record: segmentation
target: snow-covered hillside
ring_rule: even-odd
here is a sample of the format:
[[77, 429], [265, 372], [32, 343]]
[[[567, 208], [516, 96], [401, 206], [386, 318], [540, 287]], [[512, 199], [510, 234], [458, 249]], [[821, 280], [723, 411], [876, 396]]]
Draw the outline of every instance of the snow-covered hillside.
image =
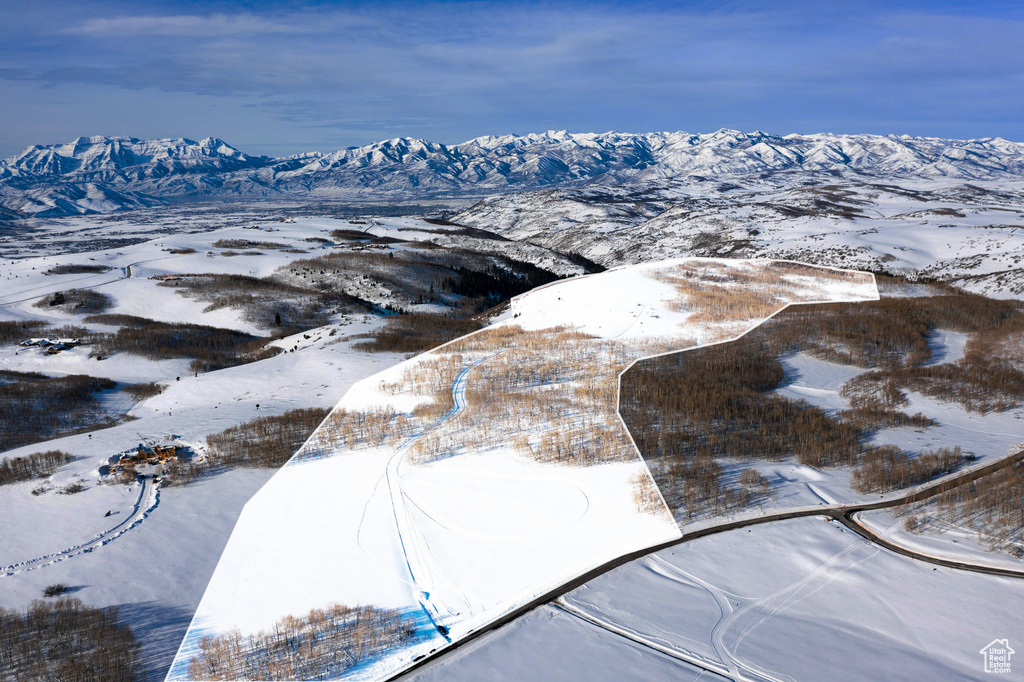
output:
[[606, 265], [652, 261], [680, 255], [789, 258], [826, 265], [942, 280], [972, 291], [996, 297], [1024, 297], [1024, 181], [966, 182], [952, 180], [876, 179], [860, 176], [837, 177], [798, 173], [766, 176], [649, 184], [524, 192], [489, 198], [452, 218], [454, 222], [492, 231], [515, 240], [525, 240], [565, 252], [575, 252]]
[[[871, 275], [772, 261], [679, 259], [618, 269], [543, 286], [515, 299], [492, 325], [355, 384], [292, 460], [246, 505], [168, 676], [170, 680], [196, 679], [217, 672], [231, 679], [267, 676], [283, 654], [267, 649], [273, 635], [336, 604], [369, 606], [404, 622], [405, 638], [391, 641], [388, 647], [342, 660], [327, 652], [306, 656], [304, 676], [382, 679], [584, 573], [624, 554], [679, 538], [679, 530], [617, 414], [618, 376], [638, 358], [737, 337], [789, 304], [874, 300], [878, 294]], [[368, 631], [346, 623], [349, 649], [360, 651]]]
[[951, 178], [963, 180], [1020, 178], [1024, 173], [1024, 145], [999, 138], [964, 140], [902, 136], [813, 134], [779, 136], [757, 131], [749, 133], [723, 129], [706, 135], [678, 132], [577, 134], [559, 131], [525, 135], [487, 136], [452, 145], [410, 138], [397, 138], [325, 154], [311, 153], [282, 158], [250, 156], [213, 137], [197, 142], [185, 139], [145, 140], [103, 137], [80, 138], [67, 144], [35, 146], [0, 162], [0, 216], [61, 215], [135, 208], [173, 199], [300, 197], [364, 199], [478, 195], [505, 191], [591, 184], [662, 183], [667, 181], [756, 177], [768, 173], [885, 178]]
[[[206, 451], [206, 437], [258, 417], [275, 416], [300, 408], [330, 408], [353, 382], [405, 359], [405, 353], [363, 351], [357, 344], [393, 320], [364, 308], [332, 312], [322, 325], [284, 336], [271, 343], [287, 351], [257, 362], [195, 374], [188, 358], [154, 358], [122, 351], [98, 358], [94, 342], [49, 355], [44, 348], [18, 345], [27, 338], [54, 334], [44, 328], [0, 341], [0, 383], [8, 385], [15, 373], [40, 373], [49, 377], [88, 375], [126, 384], [158, 382], [164, 391], [146, 399], [129, 399], [121, 389], [101, 396], [104, 409], [128, 419], [109, 427], [56, 437], [19, 447], [0, 446], [0, 462], [56, 448], [77, 458], [49, 476], [0, 487], [0, 607], [25, 608], [50, 584], [67, 583], [76, 597], [96, 607], [116, 606], [142, 644], [142, 680], [162, 681], [244, 502], [270, 477], [271, 469], [222, 470], [182, 487], [136, 483], [108, 486], [98, 469], [115, 454], [137, 446], [142, 439], [173, 435], [199, 452]], [[48, 232], [19, 242], [19, 258], [0, 260], [0, 324], [36, 320], [55, 326], [75, 325], [90, 333], [115, 333], [118, 320], [85, 321], [86, 312], [44, 304], [49, 297], [72, 288], [110, 297], [108, 312], [115, 317], [140, 316], [170, 324], [195, 323], [264, 337], [272, 330], [254, 323], [239, 306], [210, 306], [208, 302], [179, 294], [178, 278], [195, 272], [217, 277], [272, 278], [309, 259], [330, 256], [351, 260], [331, 289], [361, 298], [412, 307], [396, 276], [412, 262], [420, 273], [419, 253], [435, 254], [478, 251], [480, 268], [509, 258], [535, 263], [561, 275], [580, 274], [584, 269], [542, 247], [464, 234], [464, 229], [408, 219], [346, 220], [328, 218], [268, 219], [256, 230], [256, 216], [177, 215], [165, 223], [75, 219], [64, 221], [69, 241], [78, 235], [78, 254], [63, 256]], [[354, 262], [375, 253], [389, 265], [383, 278]], [[234, 251], [225, 245], [259, 239], [268, 248]], [[77, 480], [85, 489], [70, 496], [58, 492]], [[61, 265], [87, 266], [84, 271], [54, 272]], [[380, 237], [387, 249], [370, 249], [365, 242]], [[445, 292], [441, 300], [456, 304], [461, 297]], [[0, 425], [11, 427], [5, 402]], [[433, 313], [447, 309], [434, 303]], [[121, 242], [130, 233], [135, 243]]]

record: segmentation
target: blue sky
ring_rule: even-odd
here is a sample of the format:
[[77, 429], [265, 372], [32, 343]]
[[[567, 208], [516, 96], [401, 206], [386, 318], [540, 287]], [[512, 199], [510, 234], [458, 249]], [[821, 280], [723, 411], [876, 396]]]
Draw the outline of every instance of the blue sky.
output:
[[94, 134], [146, 137], [220, 137], [247, 152], [278, 155], [315, 150], [328, 151], [401, 135], [452, 143], [480, 135], [564, 129], [579, 132], [674, 130], [709, 132], [723, 127], [774, 132], [862, 132], [967, 137], [1001, 136], [1024, 141], [1024, 2], [776, 2], [292, 2], [160, 2], [4, 0], [0, 4], [0, 155], [6, 156], [30, 144], [59, 142]]

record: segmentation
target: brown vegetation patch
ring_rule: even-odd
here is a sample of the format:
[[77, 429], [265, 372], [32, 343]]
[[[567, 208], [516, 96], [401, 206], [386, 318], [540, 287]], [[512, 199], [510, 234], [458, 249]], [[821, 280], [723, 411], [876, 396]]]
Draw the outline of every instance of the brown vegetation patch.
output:
[[181, 295], [207, 302], [206, 312], [228, 307], [240, 310], [245, 320], [265, 329], [275, 329], [281, 336], [328, 324], [330, 314], [370, 310], [371, 305], [339, 290], [327, 289], [321, 290], [275, 278], [259, 278], [241, 275], [209, 274], [184, 275], [179, 279], [162, 282], [157, 286], [177, 288]]
[[42, 298], [34, 304], [35, 307], [45, 309], [58, 309], [66, 313], [85, 314], [94, 314], [103, 312], [112, 306], [113, 300], [105, 294], [87, 289], [73, 289], [59, 292]]
[[111, 266], [95, 264], [63, 264], [52, 267], [43, 274], [52, 275], [81, 274], [98, 274], [107, 272], [113, 269]]
[[25, 321], [0, 321], [0, 344], [15, 341], [21, 341], [31, 336], [36, 332], [48, 324], [41, 320], [27, 320]]
[[36, 600], [23, 612], [0, 608], [0, 682], [31, 682], [47, 680], [77, 682], [130, 682], [139, 678], [143, 672], [139, 663], [140, 647], [131, 628], [119, 621], [117, 608], [97, 609], [86, 606], [79, 599], [60, 597], [55, 600]]
[[[911, 389], [979, 411], [1002, 409], [1024, 403], [1024, 378], [1014, 356], [1024, 318], [1018, 302], [994, 300], [972, 295], [957, 294], [790, 308], [736, 342], [704, 348], [640, 363], [623, 377], [621, 412], [641, 451], [650, 463], [669, 504], [691, 513], [720, 512], [743, 504], [743, 490], [726, 486], [717, 458], [774, 460], [791, 456], [810, 466], [858, 466], [854, 485], [861, 491], [890, 490], [918, 483], [957, 468], [964, 460], [957, 447], [912, 456], [890, 447], [872, 448], [865, 445], [869, 433], [889, 427], [927, 428], [935, 422], [923, 414], [909, 415], [899, 410], [908, 403], [904, 390]], [[827, 361], [875, 369], [852, 379], [840, 390], [852, 407], [833, 415], [809, 405], [770, 393], [784, 378], [778, 358], [792, 351], [804, 351]], [[938, 328], [972, 333], [963, 360], [954, 364], [924, 365], [931, 357], [928, 338]]]
[[337, 409], [331, 411], [303, 448], [296, 455], [297, 461], [316, 459], [340, 447], [352, 450], [379, 447], [385, 445], [393, 446], [411, 431], [412, 426], [409, 419], [391, 407], [365, 410], [355, 410]]
[[898, 514], [905, 517], [905, 527], [912, 532], [921, 532], [937, 522], [973, 530], [981, 541], [992, 551], [1005, 550], [1018, 559], [1024, 558], [1024, 507], [1020, 504], [1024, 496], [1024, 462], [1018, 461], [1013, 465], [968, 483], [943, 492], [935, 498], [922, 503], [904, 506], [898, 509]]
[[954, 471], [967, 459], [959, 446], [920, 452], [915, 458], [910, 456], [893, 445], [884, 445], [865, 449], [857, 468], [852, 473], [851, 486], [854, 490], [863, 493], [886, 492], [905, 488], [922, 483], [940, 475]]
[[207, 436], [208, 450], [203, 462], [190, 461], [186, 462], [172, 461], [165, 470], [164, 483], [169, 486], [184, 486], [211, 469], [223, 467], [254, 468], [278, 468], [287, 462], [328, 414], [329, 410], [322, 408], [302, 408], [288, 411], [280, 415], [261, 417], [227, 429], [219, 433]]
[[264, 241], [256, 241], [244, 239], [221, 239], [212, 243], [212, 247], [222, 249], [266, 249], [273, 250], [289, 248], [289, 245], [284, 243]]
[[1012, 301], [1000, 301], [976, 295], [960, 295], [902, 298], [887, 298], [874, 302], [847, 304], [828, 304], [806, 308], [787, 310], [784, 316], [790, 328], [777, 332], [788, 340], [804, 339], [800, 345], [820, 359], [868, 368], [917, 366], [931, 358], [928, 342], [929, 335], [935, 328], [969, 333], [1002, 328], [1024, 318], [1020, 311], [1020, 304]]
[[559, 278], [554, 274], [528, 263], [502, 256], [465, 249], [444, 248], [428, 249], [417, 248], [398, 251], [338, 251], [314, 258], [296, 261], [280, 269], [273, 277], [296, 286], [307, 287], [318, 291], [343, 290], [378, 302], [385, 300], [391, 309], [401, 310], [405, 306], [427, 303], [437, 303], [455, 307], [460, 316], [469, 316], [526, 291]]
[[[923, 453], [915, 459], [897, 450], [873, 449], [865, 444], [868, 433], [890, 427], [925, 428], [935, 423], [925, 415], [907, 415], [899, 410], [908, 402], [904, 390], [912, 389], [980, 411], [1006, 409], [1024, 401], [1024, 378], [1014, 361], [1023, 316], [1018, 303], [960, 294], [790, 308], [739, 341], [644, 361], [623, 378], [622, 414], [670, 503], [691, 513], [720, 512], [742, 504], [744, 488], [729, 487], [715, 458], [775, 460], [790, 457], [810, 466], [860, 466], [856, 485], [866, 491], [898, 488], [953, 470], [965, 460], [956, 450]], [[841, 390], [850, 400], [852, 408], [835, 415], [770, 392], [784, 379], [779, 356], [799, 350], [839, 364], [876, 369], [851, 380]], [[937, 328], [972, 333], [964, 359], [955, 364], [924, 366], [931, 357], [928, 339]]]
[[646, 458], [670, 460], [698, 456], [779, 459], [794, 455], [802, 463], [812, 466], [830, 466], [853, 463], [859, 451], [863, 432], [855, 426], [838, 422], [818, 408], [769, 393], [783, 382], [784, 370], [769, 347], [763, 344], [760, 335], [750, 335], [736, 342], [696, 349], [673, 356], [641, 362], [622, 378], [622, 413], [641, 451]]
[[304, 616], [285, 616], [269, 630], [245, 635], [236, 630], [219, 636], [203, 638], [199, 644], [199, 653], [189, 664], [188, 676], [194, 680], [292, 680], [335, 679], [356, 665], [387, 650], [406, 646], [415, 635], [415, 623], [396, 610], [368, 606], [350, 607], [333, 603], [322, 609], [314, 609]]
[[438, 315], [420, 314], [412, 313], [387, 317], [387, 325], [372, 334], [372, 340], [353, 344], [354, 349], [373, 352], [417, 353], [425, 351], [482, 328], [483, 324], [475, 319], [461, 319]]
[[633, 501], [640, 513], [661, 514], [664, 507], [661, 496], [656, 485], [650, 475], [645, 472], [634, 474], [630, 479]]
[[91, 337], [93, 345], [92, 354], [103, 358], [119, 351], [157, 360], [180, 358], [194, 358], [189, 369], [194, 372], [203, 372], [235, 366], [272, 357], [282, 351], [278, 348], [266, 345], [270, 339], [255, 336], [234, 330], [183, 323], [166, 323], [140, 318], [129, 318], [130, 325], [122, 327], [114, 334], [96, 334]]
[[75, 460], [75, 457], [65, 452], [57, 450], [53, 450], [16, 457], [0, 460], [0, 485], [3, 485], [47, 477], [53, 474], [58, 468]]
[[147, 318], [124, 314], [108, 313], [86, 316], [82, 321], [88, 324], [98, 324], [114, 326], [124, 326], [141, 327], [155, 322]]
[[301, 408], [286, 412], [281, 415], [262, 417], [228, 429], [218, 434], [208, 436], [209, 456], [214, 465], [256, 468], [276, 468], [282, 466], [302, 445], [313, 431], [327, 416], [330, 410], [323, 408]]
[[337, 229], [330, 232], [331, 237], [337, 241], [355, 241], [378, 245], [386, 245], [398, 243], [402, 243], [407, 240], [386, 236], [378, 236], [371, 233], [352, 229]]
[[772, 289], [785, 283], [781, 277], [762, 269], [748, 271], [719, 263], [698, 261], [679, 265], [658, 272], [655, 278], [674, 286], [680, 297], [671, 307], [677, 311], [693, 311], [695, 322], [714, 322], [726, 320], [742, 320], [768, 317], [782, 306]]
[[136, 401], [142, 401], [160, 394], [164, 390], [165, 386], [155, 382], [132, 384], [125, 386], [123, 390]]
[[2, 370], [0, 374], [0, 439], [6, 450], [37, 442], [113, 424], [117, 419], [102, 410], [97, 394], [102, 391], [114, 390], [118, 385], [110, 379], [81, 375], [72, 375], [52, 378], [38, 373], [25, 373]]

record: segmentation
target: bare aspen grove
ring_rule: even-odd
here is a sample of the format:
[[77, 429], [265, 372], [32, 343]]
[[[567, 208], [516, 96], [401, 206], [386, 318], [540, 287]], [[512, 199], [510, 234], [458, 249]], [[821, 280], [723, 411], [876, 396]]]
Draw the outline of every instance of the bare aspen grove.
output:
[[0, 459], [0, 485], [32, 480], [38, 478], [45, 478], [51, 475], [60, 467], [75, 460], [75, 457], [65, 452], [57, 450], [52, 450], [44, 452], [34, 453], [24, 456]]
[[[950, 489], [928, 500], [899, 507], [895, 512], [902, 517], [907, 531], [920, 533], [930, 529], [941, 531], [948, 529], [973, 532], [990, 551], [1004, 551], [1019, 559], [1024, 558], [1024, 507], [1020, 504], [1024, 492], [1024, 463], [1019, 462], [967, 484]], [[1010, 454], [1020, 453], [1024, 448], [1024, 442], [1011, 449]]]
[[120, 621], [117, 608], [97, 609], [85, 605], [78, 599], [62, 596], [52, 600], [36, 600], [22, 612], [0, 608], [0, 682], [33, 682], [40, 681], [83, 682], [129, 682], [140, 678], [144, 673], [139, 662], [140, 646], [131, 628]]
[[[367, 448], [408, 446], [406, 462], [422, 465], [466, 453], [505, 449], [540, 463], [588, 467], [611, 462], [640, 462], [638, 454], [618, 415], [619, 374], [638, 359], [737, 335], [790, 303], [827, 299], [826, 287], [870, 281], [870, 275], [771, 261], [731, 264], [710, 260], [695, 260], [649, 270], [646, 276], [674, 287], [675, 296], [666, 307], [680, 316], [674, 336], [596, 337], [568, 324], [529, 330], [511, 322], [483, 329], [423, 355], [406, 366], [399, 380], [381, 384], [382, 405], [359, 410], [338, 406], [297, 455], [297, 462]], [[639, 512], [665, 513], [653, 481], [646, 475], [633, 479], [634, 497]], [[465, 408], [455, 410], [455, 393], [464, 393]], [[417, 405], [406, 412], [395, 407], [399, 400]]]
[[[908, 389], [985, 414], [1024, 405], [1024, 351], [1021, 343], [1024, 315], [1019, 302], [995, 300], [937, 287], [934, 296], [911, 297], [902, 295], [912, 284], [889, 277], [884, 286], [894, 297], [871, 302], [816, 305], [789, 309], [738, 341], [641, 362], [623, 377], [622, 414], [669, 504], [679, 516], [688, 517], [718, 514], [749, 505], [764, 488], [726, 479], [722, 464], [727, 461], [780, 460], [789, 457], [812, 467], [852, 467], [851, 487], [861, 493], [884, 492], [912, 486], [958, 468], [971, 457], [956, 443], [915, 454], [890, 445], [869, 446], [870, 434], [891, 427], [927, 428], [937, 423], [928, 415], [906, 412]], [[834, 413], [772, 393], [786, 378], [778, 358], [798, 350], [831, 362], [870, 370], [850, 379], [838, 392], [849, 400], [849, 408]], [[969, 333], [963, 358], [954, 362], [933, 364], [930, 337], [939, 329]]]
[[312, 432], [328, 414], [328, 410], [320, 408], [300, 408], [280, 414], [261, 417], [229, 428], [219, 433], [207, 435], [208, 448], [204, 459], [187, 461], [171, 460], [166, 466], [162, 481], [165, 486], [185, 486], [209, 471], [224, 468], [277, 468], [286, 463]]
[[333, 603], [322, 609], [314, 609], [304, 616], [285, 616], [269, 630], [245, 635], [236, 630], [217, 636], [206, 637], [199, 642], [200, 653], [189, 664], [189, 678], [195, 680], [311, 680], [337, 677], [367, 658], [386, 650], [403, 645], [415, 636], [415, 623], [396, 611], [365, 606], [353, 608]]

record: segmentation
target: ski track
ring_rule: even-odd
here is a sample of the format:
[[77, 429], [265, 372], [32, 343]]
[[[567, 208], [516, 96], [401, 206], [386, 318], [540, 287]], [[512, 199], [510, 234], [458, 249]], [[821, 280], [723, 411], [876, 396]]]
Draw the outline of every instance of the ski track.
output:
[[[732, 595], [738, 600], [747, 602], [737, 608], [733, 607], [726, 592], [718, 587], [691, 574], [656, 555], [649, 555], [650, 567], [667, 579], [673, 579], [672, 574], [683, 580], [704, 588], [712, 595], [719, 606], [722, 616], [712, 629], [712, 644], [729, 668], [729, 673], [736, 679], [747, 679], [783, 682], [793, 678], [777, 671], [769, 670], [738, 658], [734, 652], [745, 637], [760, 625], [826, 586], [844, 572], [876, 555], [880, 550], [876, 547], [869, 547], [872, 551], [848, 566], [837, 571], [833, 570], [844, 558], [868, 546], [860, 543], [855, 543], [839, 551], [806, 575], [768, 595], [751, 600]], [[744, 618], [748, 616], [732, 644], [732, 651], [726, 641], [726, 634]], [[753, 674], [754, 678], [748, 678], [745, 673]]]
[[730, 675], [729, 671], [721, 662], [710, 661], [706, 658], [650, 639], [631, 629], [597, 616], [569, 602], [563, 598], [559, 598], [552, 602], [553, 606], [585, 622], [624, 638], [635, 642], [673, 658], [696, 666], [708, 672], [726, 676]]

